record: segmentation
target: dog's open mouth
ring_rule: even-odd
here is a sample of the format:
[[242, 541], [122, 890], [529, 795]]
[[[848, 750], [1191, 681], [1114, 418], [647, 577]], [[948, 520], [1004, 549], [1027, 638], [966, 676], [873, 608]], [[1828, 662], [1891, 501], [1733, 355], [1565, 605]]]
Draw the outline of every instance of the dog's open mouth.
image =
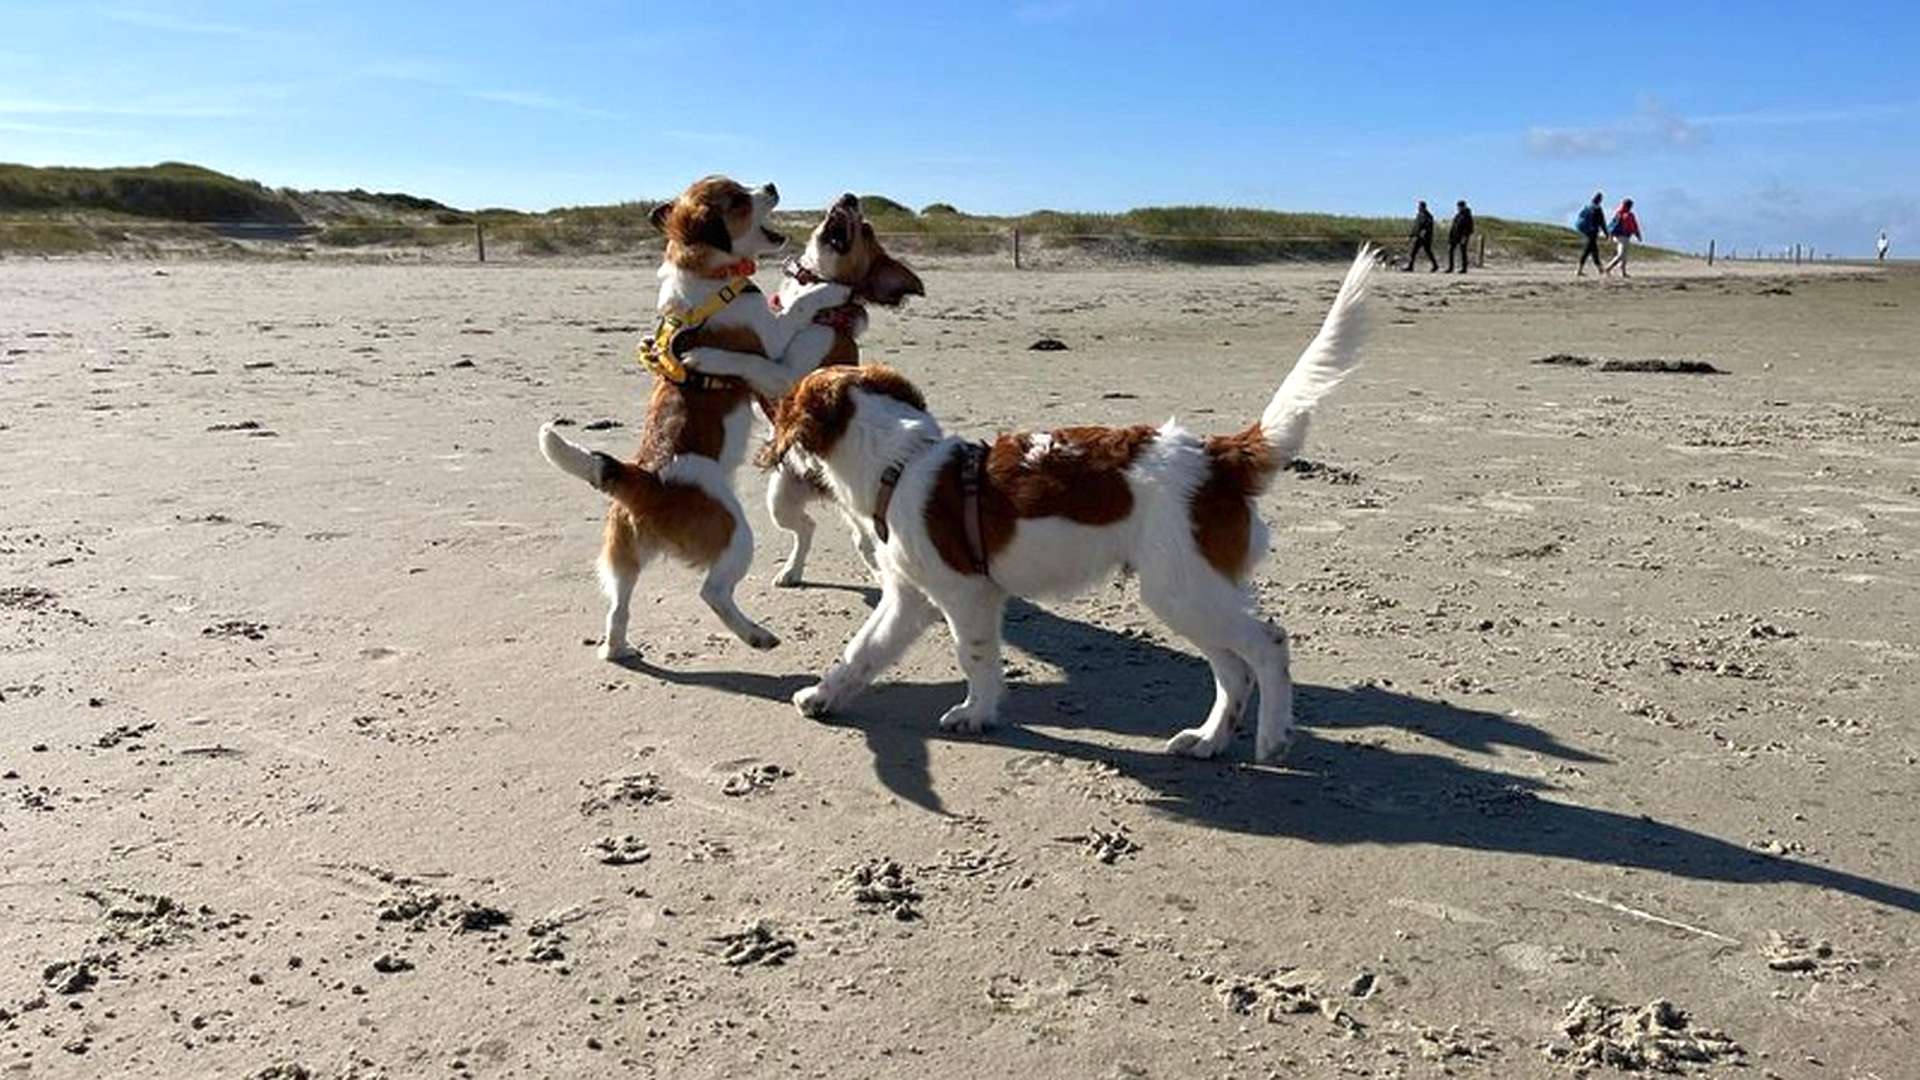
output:
[[821, 241], [837, 254], [844, 255], [851, 249], [854, 233], [858, 225], [857, 214], [839, 206], [830, 209], [821, 234]]
[[761, 231], [765, 240], [776, 247], [782, 247], [788, 242], [785, 234], [765, 226], [761, 226]]

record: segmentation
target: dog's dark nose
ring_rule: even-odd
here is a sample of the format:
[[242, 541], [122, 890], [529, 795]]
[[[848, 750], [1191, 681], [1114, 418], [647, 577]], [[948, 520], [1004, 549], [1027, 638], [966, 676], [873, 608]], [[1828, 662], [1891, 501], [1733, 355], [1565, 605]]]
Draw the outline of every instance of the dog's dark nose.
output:
[[851, 210], [859, 210], [859, 200], [857, 196], [849, 192], [841, 195], [836, 203], [836, 207]]
[[777, 187], [770, 182], [762, 186], [762, 192], [770, 198], [777, 201], [779, 197]]

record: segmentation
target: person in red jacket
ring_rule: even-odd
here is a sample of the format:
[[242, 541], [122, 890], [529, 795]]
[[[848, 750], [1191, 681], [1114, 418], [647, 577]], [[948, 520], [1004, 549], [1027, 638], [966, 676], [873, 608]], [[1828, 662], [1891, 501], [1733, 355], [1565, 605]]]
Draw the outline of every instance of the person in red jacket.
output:
[[1620, 204], [1608, 227], [1608, 232], [1616, 244], [1616, 255], [1602, 270], [1603, 274], [1609, 273], [1617, 267], [1624, 278], [1628, 276], [1626, 265], [1630, 242], [1641, 241], [1641, 232], [1633, 208], [1633, 200], [1627, 197]]

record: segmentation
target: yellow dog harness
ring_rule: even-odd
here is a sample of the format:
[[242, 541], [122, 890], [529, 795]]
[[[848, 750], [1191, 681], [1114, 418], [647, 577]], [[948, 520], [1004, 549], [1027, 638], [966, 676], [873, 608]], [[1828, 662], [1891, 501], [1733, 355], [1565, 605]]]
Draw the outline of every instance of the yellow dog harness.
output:
[[748, 275], [737, 275], [730, 278], [711, 298], [689, 311], [669, 310], [660, 315], [653, 335], [644, 339], [635, 347], [636, 360], [656, 377], [678, 385], [687, 383], [690, 373], [673, 348], [674, 337], [682, 331], [696, 329], [717, 314], [753, 283]]

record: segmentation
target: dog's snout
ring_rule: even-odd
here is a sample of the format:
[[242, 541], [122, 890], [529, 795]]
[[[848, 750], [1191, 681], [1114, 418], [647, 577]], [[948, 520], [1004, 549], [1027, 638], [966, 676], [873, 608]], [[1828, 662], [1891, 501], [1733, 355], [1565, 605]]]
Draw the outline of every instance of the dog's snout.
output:
[[777, 202], [779, 198], [777, 187], [770, 182], [763, 185], [761, 189], [761, 193], [772, 202]]
[[850, 192], [842, 194], [836, 202], [836, 207], [849, 210], [858, 210], [860, 205], [859, 197]]

